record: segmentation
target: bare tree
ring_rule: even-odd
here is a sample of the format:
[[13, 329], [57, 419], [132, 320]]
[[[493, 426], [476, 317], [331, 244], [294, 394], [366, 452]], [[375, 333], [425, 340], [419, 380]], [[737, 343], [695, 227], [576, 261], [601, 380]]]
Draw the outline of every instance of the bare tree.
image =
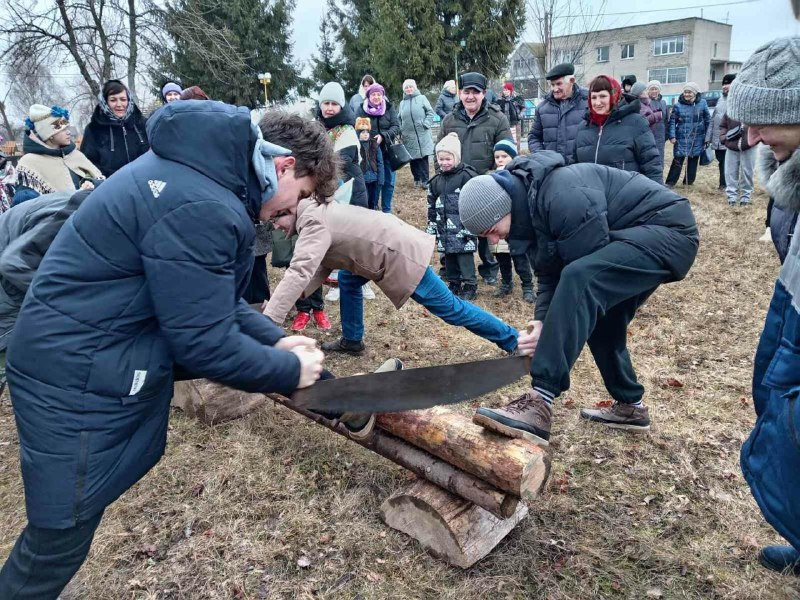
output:
[[601, 28], [607, 0], [592, 1], [580, 0], [525, 0], [530, 15], [529, 23], [534, 35], [544, 46], [544, 71], [548, 70], [553, 66], [561, 62], [571, 62], [576, 65], [576, 71], [582, 71], [582, 67], [592, 50], [597, 31]]
[[4, 17], [0, 19], [0, 60], [4, 63], [22, 47], [35, 50], [37, 60], [52, 65], [75, 68], [94, 96], [99, 93], [103, 82], [121, 73], [125, 74], [129, 88], [135, 93], [139, 62], [143, 59], [139, 40], [145, 35], [148, 48], [158, 48], [163, 42], [163, 13], [153, 0], [57, 0], [53, 3], [32, 3], [28, 0], [6, 0]]

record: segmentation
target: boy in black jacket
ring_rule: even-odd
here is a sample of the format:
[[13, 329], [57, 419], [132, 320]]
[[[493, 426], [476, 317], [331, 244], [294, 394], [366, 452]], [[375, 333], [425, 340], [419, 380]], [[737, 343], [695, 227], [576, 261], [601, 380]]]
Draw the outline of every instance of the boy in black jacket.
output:
[[477, 281], [474, 260], [474, 254], [477, 248], [477, 237], [462, 227], [459, 215], [459, 196], [462, 185], [479, 174], [473, 168], [461, 162], [461, 146], [457, 133], [449, 133], [436, 146], [437, 159], [441, 172], [430, 180], [428, 186], [428, 233], [437, 236], [437, 248], [440, 253], [444, 253], [446, 275], [451, 291], [466, 301], [473, 300], [477, 295]]

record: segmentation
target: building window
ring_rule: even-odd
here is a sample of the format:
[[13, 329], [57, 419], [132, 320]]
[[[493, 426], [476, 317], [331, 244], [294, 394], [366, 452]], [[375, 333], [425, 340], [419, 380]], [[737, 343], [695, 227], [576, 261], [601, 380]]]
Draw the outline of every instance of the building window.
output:
[[657, 80], [663, 84], [677, 84], [686, 83], [688, 75], [688, 67], [673, 67], [671, 68], [660, 68], [650, 69], [648, 72], [648, 80]]
[[610, 46], [606, 46], [602, 47], [597, 47], [597, 57], [596, 62], [600, 63], [609, 61], [609, 56]]
[[558, 49], [554, 51], [554, 64], [567, 63], [571, 63], [576, 65], [582, 63], [582, 57], [580, 54], [578, 49], [567, 48], [565, 49]]
[[653, 54], [657, 56], [663, 55], [684, 53], [685, 37], [686, 36], [681, 35], [675, 36], [661, 38], [654, 39]]
[[713, 57], [717, 57], [718, 45], [719, 44], [715, 42], [713, 46]]
[[621, 48], [621, 59], [634, 59], [635, 46], [634, 44], [623, 44]]

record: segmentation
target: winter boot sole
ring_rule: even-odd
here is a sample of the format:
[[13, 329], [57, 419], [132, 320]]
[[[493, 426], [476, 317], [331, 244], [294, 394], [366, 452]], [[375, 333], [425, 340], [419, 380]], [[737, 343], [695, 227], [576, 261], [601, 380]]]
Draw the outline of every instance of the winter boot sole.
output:
[[[512, 425], [514, 422], [520, 426], [527, 427], [524, 423], [505, 418], [490, 411], [482, 408], [477, 411], [473, 416], [473, 422], [487, 429], [511, 438], [528, 440], [540, 446], [544, 447], [549, 446], [549, 441], [526, 429], [521, 429], [517, 426]], [[502, 418], [502, 421], [497, 420]]]
[[588, 421], [604, 425], [610, 428], [633, 432], [634, 433], [645, 433], [649, 432], [651, 427], [650, 424], [620, 423], [611, 422], [591, 416], [585, 416], [581, 413], [581, 418]]

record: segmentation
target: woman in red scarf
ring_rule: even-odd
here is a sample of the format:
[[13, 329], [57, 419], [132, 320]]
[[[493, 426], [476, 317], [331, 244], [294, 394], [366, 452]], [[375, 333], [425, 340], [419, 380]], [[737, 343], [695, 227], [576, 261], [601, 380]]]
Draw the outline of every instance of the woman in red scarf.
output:
[[617, 81], [602, 74], [591, 81], [589, 86], [590, 98], [587, 118], [578, 129], [576, 139], [575, 162], [591, 162], [630, 171], [639, 172], [657, 182], [662, 183], [662, 166], [659, 153], [647, 120], [639, 114], [640, 102], [636, 97], [625, 94]]

